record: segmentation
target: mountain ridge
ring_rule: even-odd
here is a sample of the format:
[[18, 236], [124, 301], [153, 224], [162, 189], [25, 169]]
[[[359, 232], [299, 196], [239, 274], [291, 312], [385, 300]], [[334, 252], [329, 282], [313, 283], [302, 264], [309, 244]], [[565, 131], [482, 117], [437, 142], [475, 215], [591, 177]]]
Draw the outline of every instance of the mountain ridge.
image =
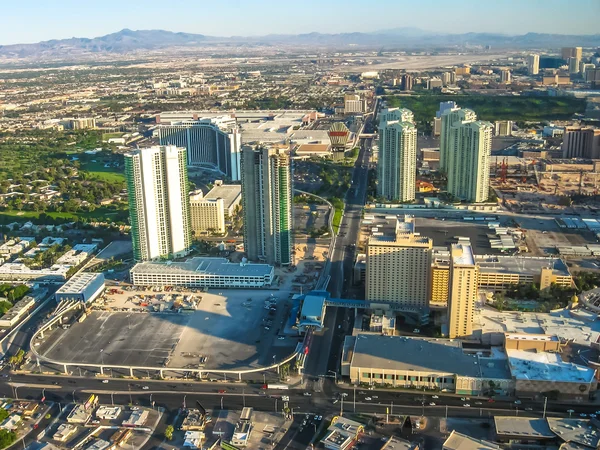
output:
[[431, 32], [414, 27], [400, 27], [372, 32], [320, 33], [314, 32], [295, 34], [272, 34], [261, 36], [243, 36], [221, 37], [182, 32], [174, 32], [163, 30], [132, 30], [127, 28], [113, 33], [92, 38], [80, 37], [42, 41], [37, 43], [0, 45], [0, 56], [21, 58], [99, 53], [125, 53], [146, 50], [155, 50], [173, 47], [198, 47], [214, 44], [224, 44], [249, 43], [257, 45], [268, 44], [342, 47], [351, 45], [376, 48], [417, 49], [450, 48], [464, 46], [490, 46], [498, 48], [543, 48], [567, 46], [600, 47], [600, 34], [590, 35], [566, 35], [532, 32], [521, 35], [511, 35], [496, 33], [480, 33], [472, 32], [456, 34]]

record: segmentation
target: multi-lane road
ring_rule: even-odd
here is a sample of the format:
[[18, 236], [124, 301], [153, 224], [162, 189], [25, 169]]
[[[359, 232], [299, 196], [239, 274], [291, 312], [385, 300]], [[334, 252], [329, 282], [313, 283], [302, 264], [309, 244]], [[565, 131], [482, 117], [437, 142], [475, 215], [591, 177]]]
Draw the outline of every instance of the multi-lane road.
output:
[[[49, 401], [64, 402], [84, 402], [92, 392], [99, 395], [101, 403], [127, 404], [131, 403], [148, 406], [154, 401], [156, 406], [173, 411], [185, 406], [189, 408], [199, 403], [207, 409], [240, 409], [247, 405], [261, 411], [282, 411], [282, 394], [290, 397], [289, 406], [298, 412], [326, 414], [344, 411], [350, 412], [379, 413], [442, 416], [446, 415], [475, 417], [501, 414], [514, 415], [541, 415], [544, 407], [543, 402], [523, 400], [519, 405], [507, 400], [490, 403], [486, 398], [462, 397], [458, 395], [384, 390], [370, 390], [328, 383], [325, 390], [306, 396], [303, 389], [281, 390], [263, 390], [259, 385], [173, 381], [111, 379], [107, 384], [98, 379], [82, 377], [68, 377], [13, 374], [0, 380], [0, 396], [39, 400], [44, 396]], [[595, 413], [599, 406], [591, 404], [563, 404], [549, 401], [547, 405], [548, 414], [565, 416], [572, 409], [574, 415]]]

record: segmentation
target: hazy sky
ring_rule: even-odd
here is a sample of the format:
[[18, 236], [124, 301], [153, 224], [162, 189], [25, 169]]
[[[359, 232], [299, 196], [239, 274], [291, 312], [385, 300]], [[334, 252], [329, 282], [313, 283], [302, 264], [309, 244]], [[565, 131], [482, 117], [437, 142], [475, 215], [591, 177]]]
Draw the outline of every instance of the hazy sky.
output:
[[0, 44], [29, 43], [43, 40], [76, 37], [95, 37], [124, 29], [162, 29], [218, 36], [316, 32], [331, 33], [359, 31], [366, 32], [398, 27], [415, 27], [438, 32], [498, 32], [510, 34], [522, 34], [530, 31], [563, 34], [589, 34], [600, 33], [600, 0], [426, 0], [422, 1], [408, 0], [265, 0], [114, 0], [87, 1], [76, 0], [0, 0]]

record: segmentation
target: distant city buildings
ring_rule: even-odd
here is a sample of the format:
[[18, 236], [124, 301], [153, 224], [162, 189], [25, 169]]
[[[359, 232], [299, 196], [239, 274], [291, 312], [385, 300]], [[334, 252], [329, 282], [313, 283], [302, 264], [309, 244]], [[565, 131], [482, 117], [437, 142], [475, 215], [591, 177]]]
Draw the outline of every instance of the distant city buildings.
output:
[[496, 121], [494, 124], [494, 135], [499, 136], [511, 136], [512, 134], [512, 130], [514, 122], [509, 120], [504, 120], [506, 121]]
[[507, 84], [511, 83], [512, 75], [511, 76], [511, 71], [507, 69], [502, 69], [500, 72], [500, 79], [501, 83], [505, 83]]
[[448, 326], [449, 330], [449, 339], [466, 336], [471, 336], [475, 302], [477, 294], [477, 268], [471, 246], [460, 244], [452, 244], [451, 247], [449, 279]]
[[379, 137], [378, 174], [378, 195], [390, 200], [405, 202], [414, 201], [415, 195], [417, 148], [417, 129], [413, 123], [414, 119], [412, 112], [406, 109], [384, 109], [380, 114]]
[[203, 118], [195, 120], [174, 121], [167, 124], [159, 124], [159, 140], [161, 145], [174, 145], [187, 149], [187, 161], [189, 165], [208, 165], [213, 167], [230, 178], [236, 181], [240, 179], [240, 168], [241, 134], [234, 117], [226, 115], [221, 117]]
[[592, 127], [571, 126], [567, 126], [564, 130], [562, 148], [563, 158], [573, 158], [596, 159], [600, 158], [600, 130]]
[[358, 94], [344, 94], [344, 110], [345, 114], [363, 114], [366, 110], [366, 101]]
[[366, 297], [367, 301], [395, 304], [415, 308], [415, 310], [427, 310], [429, 302], [429, 281], [432, 253], [432, 239], [415, 234], [413, 218], [406, 217], [404, 222], [398, 221], [395, 236], [373, 236], [369, 238], [367, 246], [366, 285]]
[[530, 54], [527, 58], [527, 69], [529, 74], [532, 75], [538, 75], [539, 73], [540, 58], [539, 54]]
[[173, 146], [158, 146], [138, 150], [125, 154], [125, 171], [129, 200], [130, 219], [134, 258], [137, 261], [142, 261], [181, 257], [188, 253], [191, 245], [191, 232], [186, 155], [186, 149]]
[[447, 185], [448, 193], [459, 199], [469, 202], [476, 203], [486, 201], [489, 195], [489, 176], [491, 152], [492, 126], [489, 122], [477, 121], [463, 121], [454, 123], [450, 128], [448, 146], [446, 155]]
[[575, 58], [581, 60], [582, 58], [582, 47], [565, 47], [561, 49], [561, 56], [564, 61], [568, 61], [571, 58]]
[[244, 247], [249, 259], [253, 261], [265, 261], [269, 264], [276, 265], [288, 265], [293, 264], [292, 255], [292, 235], [293, 205], [292, 178], [289, 153], [285, 149], [263, 146], [254, 147], [247, 146], [242, 149], [242, 197], [244, 224]]
[[403, 74], [401, 78], [401, 82], [400, 84], [401, 90], [406, 91], [411, 91], [413, 88], [414, 83], [414, 79], [412, 75], [407, 74]]

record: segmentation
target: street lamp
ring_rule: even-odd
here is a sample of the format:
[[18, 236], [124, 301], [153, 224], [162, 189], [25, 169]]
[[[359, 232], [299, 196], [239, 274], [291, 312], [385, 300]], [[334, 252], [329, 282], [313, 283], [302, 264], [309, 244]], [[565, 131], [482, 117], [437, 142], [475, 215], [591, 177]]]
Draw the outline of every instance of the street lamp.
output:
[[336, 385], [337, 383], [337, 372], [332, 370], [328, 370], [328, 373], [332, 373], [334, 375], [334, 379]]

